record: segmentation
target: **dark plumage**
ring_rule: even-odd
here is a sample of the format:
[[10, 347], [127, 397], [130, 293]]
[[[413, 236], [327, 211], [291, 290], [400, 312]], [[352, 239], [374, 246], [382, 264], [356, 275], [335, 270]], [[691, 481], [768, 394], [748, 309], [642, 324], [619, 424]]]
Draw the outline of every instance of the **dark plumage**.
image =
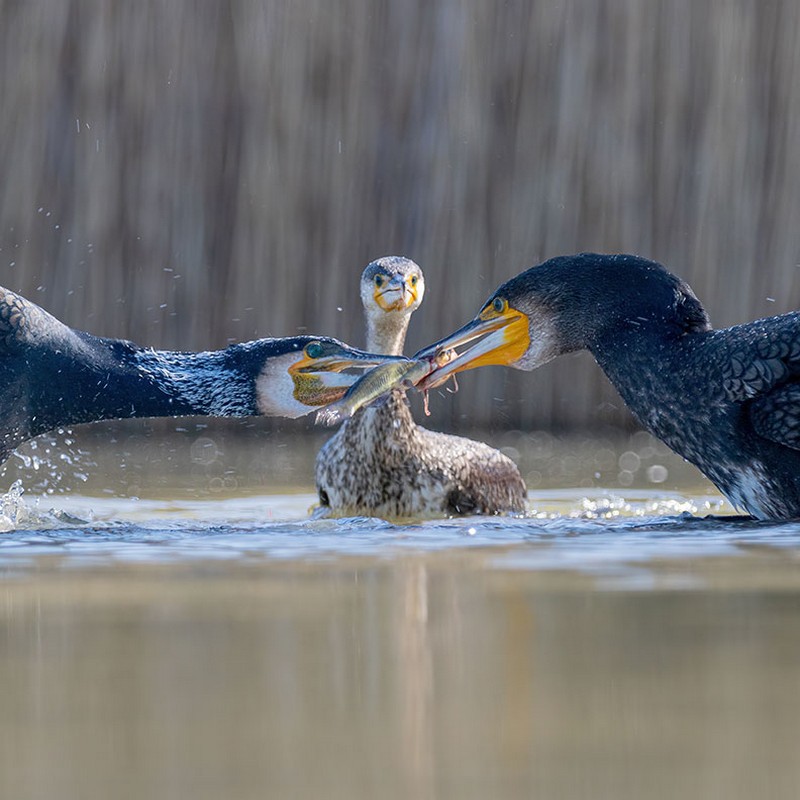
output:
[[556, 258], [524, 272], [497, 288], [474, 321], [417, 355], [423, 357], [479, 339], [449, 363], [431, 373], [419, 386], [436, 386], [455, 372], [484, 364], [500, 363], [528, 371], [559, 355], [588, 348], [641, 424], [709, 477], [735, 506], [762, 520], [800, 517], [800, 313], [796, 312], [713, 331], [705, 310], [688, 285], [658, 264], [632, 255], [583, 254]]
[[[481, 514], [524, 511], [526, 490], [516, 465], [504, 455], [481, 442], [430, 431], [415, 423], [404, 392], [398, 389], [392, 392], [384, 403], [358, 410], [322, 448], [317, 458], [316, 479], [321, 504], [340, 514], [377, 515], [387, 517]], [[371, 263], [361, 276], [361, 296], [367, 320], [367, 347], [381, 353], [401, 355], [410, 316], [421, 302], [424, 292], [424, 278], [419, 267], [407, 258], [387, 257]]]
[[261, 414], [296, 417], [339, 399], [356, 377], [338, 373], [341, 368], [373, 366], [387, 359], [358, 351], [329, 338], [308, 336], [261, 340], [235, 345], [220, 351], [194, 353], [150, 350], [126, 341], [98, 337], [68, 327], [36, 305], [10, 291], [0, 288], [0, 462], [21, 442], [61, 426], [117, 418], [194, 415], [242, 417]]

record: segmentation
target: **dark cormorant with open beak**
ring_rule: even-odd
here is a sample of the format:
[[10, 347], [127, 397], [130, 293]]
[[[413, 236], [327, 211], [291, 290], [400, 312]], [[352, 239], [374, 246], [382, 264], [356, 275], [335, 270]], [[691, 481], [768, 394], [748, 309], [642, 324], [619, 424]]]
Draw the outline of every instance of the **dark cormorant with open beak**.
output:
[[709, 477], [734, 506], [760, 519], [800, 518], [800, 313], [795, 312], [718, 330], [712, 329], [708, 315], [688, 285], [659, 264], [633, 255], [586, 254], [553, 258], [501, 284], [484, 305], [477, 317], [453, 334], [417, 354], [420, 358], [467, 345], [454, 359], [430, 372], [417, 386], [423, 389], [439, 385], [455, 372], [495, 363], [529, 371], [560, 355], [588, 348], [642, 426]]
[[101, 420], [140, 417], [171, 417], [187, 415], [238, 417], [257, 415], [299, 417], [339, 399], [357, 377], [342, 370], [376, 366], [392, 357], [368, 354], [327, 337], [303, 336], [257, 340], [210, 352], [177, 352], [148, 349], [123, 340], [103, 338], [72, 329], [30, 301], [0, 287], [0, 461], [4, 461], [19, 443], [62, 426]]

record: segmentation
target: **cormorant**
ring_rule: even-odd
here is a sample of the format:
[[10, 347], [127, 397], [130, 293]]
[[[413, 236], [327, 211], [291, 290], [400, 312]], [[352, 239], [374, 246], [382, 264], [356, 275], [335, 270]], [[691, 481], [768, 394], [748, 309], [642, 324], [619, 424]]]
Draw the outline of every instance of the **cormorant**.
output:
[[[316, 462], [316, 481], [321, 504], [340, 514], [398, 517], [440, 515], [488, 514], [525, 511], [526, 489], [517, 467], [508, 457], [480, 442], [428, 430], [415, 424], [404, 390], [394, 389], [383, 403], [358, 410], [321, 449]], [[367, 323], [367, 349], [390, 355], [401, 355], [410, 317], [423, 300], [424, 277], [418, 265], [405, 257], [385, 257], [368, 264], [361, 277], [360, 292]]]
[[44, 432], [68, 425], [101, 420], [140, 417], [171, 417], [189, 415], [240, 417], [255, 415], [297, 417], [339, 399], [358, 376], [340, 371], [374, 366], [389, 359], [356, 350], [328, 337], [303, 336], [257, 340], [210, 352], [173, 352], [142, 348], [128, 341], [98, 337], [70, 328], [35, 304], [6, 289], [0, 288], [0, 462], [4, 461], [17, 445]]
[[444, 350], [475, 342], [442, 367], [432, 363], [432, 372], [417, 385], [423, 389], [443, 383], [451, 374], [482, 365], [500, 364], [529, 371], [562, 354], [588, 348], [642, 426], [700, 469], [735, 506], [760, 519], [784, 519], [800, 517], [800, 311], [721, 329], [713, 330], [707, 313], [687, 283], [667, 271], [661, 264], [632, 255], [583, 254], [554, 258], [525, 271], [498, 287], [475, 318], [456, 332], [418, 353], [416, 357], [431, 357]]

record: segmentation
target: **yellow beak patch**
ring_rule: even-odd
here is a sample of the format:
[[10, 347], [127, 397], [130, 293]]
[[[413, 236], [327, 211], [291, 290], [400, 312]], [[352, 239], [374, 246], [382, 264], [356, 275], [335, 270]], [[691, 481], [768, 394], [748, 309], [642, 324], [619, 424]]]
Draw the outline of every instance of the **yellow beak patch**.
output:
[[384, 311], [402, 311], [417, 302], [417, 282], [412, 280], [412, 276], [407, 276], [401, 286], [397, 280], [392, 279], [380, 286], [375, 285], [373, 297], [377, 305]]
[[476, 355], [475, 360], [469, 360], [467, 350], [467, 361], [463, 368], [474, 368], [487, 365], [499, 365], [508, 366], [519, 360], [528, 349], [530, 345], [529, 320], [525, 314], [511, 307], [506, 304], [501, 312], [496, 311], [491, 305], [482, 311], [478, 318], [487, 323], [497, 323], [493, 327], [487, 328], [487, 332], [494, 330], [502, 333], [502, 340], [493, 348], [487, 352]]

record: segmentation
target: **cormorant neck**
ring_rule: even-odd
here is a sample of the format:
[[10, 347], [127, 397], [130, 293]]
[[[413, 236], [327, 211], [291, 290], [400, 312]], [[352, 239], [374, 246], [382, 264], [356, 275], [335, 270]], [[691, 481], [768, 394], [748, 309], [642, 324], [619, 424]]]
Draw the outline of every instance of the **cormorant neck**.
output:
[[636, 329], [629, 327], [617, 330], [613, 336], [601, 337], [591, 343], [588, 348], [597, 362], [635, 416], [649, 430], [665, 439], [666, 433], [661, 428], [658, 414], [653, 413], [654, 409], [663, 408], [667, 397], [682, 395], [685, 370], [685, 359], [701, 339], [711, 334], [708, 330], [689, 332], [678, 334], [653, 324]]
[[254, 383], [256, 368], [245, 358], [243, 348], [237, 345], [222, 351], [190, 352], [162, 351], [141, 348], [112, 340], [95, 339], [86, 335], [102, 357], [97, 360], [74, 365], [82, 374], [79, 393], [74, 391], [65, 399], [71, 406], [74, 417], [88, 416], [94, 419], [190, 415], [239, 417], [257, 414]]
[[367, 336], [366, 349], [371, 352], [386, 355], [402, 355], [410, 316], [380, 311], [367, 314]]
[[111, 419], [184, 415], [247, 416], [256, 415], [255, 377], [259, 362], [251, 358], [243, 346], [234, 346], [222, 351], [189, 353], [143, 349], [120, 340], [98, 338], [78, 331], [71, 331], [54, 346], [30, 347], [4, 364], [5, 397], [0, 407], [0, 457], [4, 457], [19, 443], [49, 430], [73, 424]]

